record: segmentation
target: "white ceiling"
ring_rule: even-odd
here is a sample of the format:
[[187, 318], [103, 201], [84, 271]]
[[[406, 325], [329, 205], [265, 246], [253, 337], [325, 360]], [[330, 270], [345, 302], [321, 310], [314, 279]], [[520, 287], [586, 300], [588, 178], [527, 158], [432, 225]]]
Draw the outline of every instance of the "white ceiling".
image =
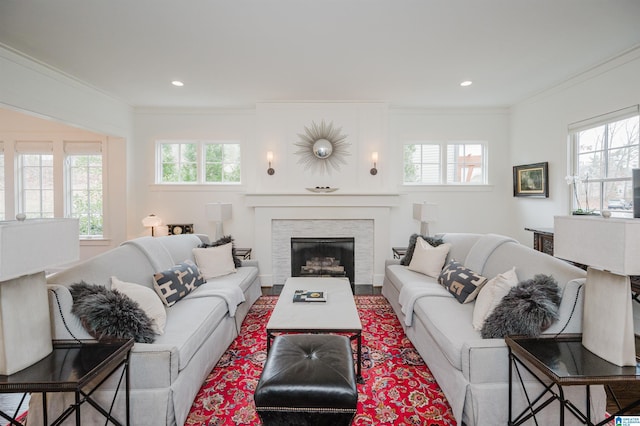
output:
[[[64, 72], [134, 106], [183, 107], [246, 107], [261, 101], [317, 101], [330, 100], [385, 101], [394, 106], [456, 107], [475, 106], [508, 106], [539, 91], [548, 88], [628, 50], [640, 46], [640, 0], [179, 0], [0, 0], [0, 43]], [[184, 80], [185, 86], [179, 89], [169, 84], [174, 79]], [[471, 87], [461, 88], [458, 83], [467, 79], [475, 81]]]

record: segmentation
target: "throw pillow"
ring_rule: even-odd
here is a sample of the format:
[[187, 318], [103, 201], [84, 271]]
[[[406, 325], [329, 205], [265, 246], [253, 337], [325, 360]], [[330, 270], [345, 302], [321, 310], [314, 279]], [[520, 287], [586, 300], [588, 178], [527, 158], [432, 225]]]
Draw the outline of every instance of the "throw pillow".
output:
[[167, 317], [165, 308], [163, 303], [155, 292], [149, 288], [138, 284], [121, 281], [116, 277], [111, 277], [111, 289], [126, 295], [138, 304], [151, 320], [154, 333], [159, 335], [163, 335]]
[[232, 243], [228, 243], [228, 244], [206, 248], [195, 248], [192, 250], [198, 267], [206, 280], [216, 277], [230, 274], [236, 272], [236, 270], [232, 254]]
[[242, 261], [237, 257], [236, 252], [235, 244], [234, 240], [231, 235], [227, 235], [229, 236], [224, 236], [218, 240], [212, 243], [208, 244], [204, 243], [199, 246], [199, 248], [204, 248], [215, 247], [227, 244], [232, 242], [232, 255], [235, 268], [238, 268], [242, 266]]
[[434, 247], [420, 237], [418, 236], [413, 255], [410, 263], [407, 267], [408, 269], [436, 278], [438, 277], [446, 260], [451, 244], [447, 243]]
[[480, 331], [487, 317], [495, 308], [499, 304], [503, 297], [507, 295], [510, 290], [518, 284], [518, 279], [514, 266], [512, 269], [496, 276], [486, 283], [479, 292], [476, 298], [473, 314], [472, 324], [475, 330]]
[[488, 279], [467, 268], [456, 260], [452, 259], [441, 272], [438, 278], [438, 282], [446, 288], [452, 294], [453, 294], [460, 303], [468, 303], [474, 300]]
[[166, 306], [171, 306], [201, 285], [206, 282], [196, 265], [191, 260], [185, 260], [184, 262], [164, 271], [154, 274], [154, 288]]
[[414, 252], [416, 244], [417, 238], [419, 237], [430, 244], [431, 246], [436, 247], [444, 243], [442, 239], [437, 239], [432, 237], [426, 236], [422, 236], [418, 234], [412, 234], [409, 239], [409, 241], [405, 255], [400, 261], [400, 265], [408, 266], [412, 259]]
[[147, 343], [152, 343], [155, 338], [151, 320], [135, 301], [116, 290], [109, 290], [102, 286], [96, 285], [90, 285], [84, 282], [70, 285], [70, 290], [73, 300], [71, 312], [79, 318], [83, 326], [91, 336], [99, 340], [107, 338], [119, 338], [126, 339], [133, 338], [136, 342]]
[[538, 336], [552, 324], [558, 317], [558, 311], [561, 300], [560, 290], [555, 279], [551, 276], [539, 274], [532, 279], [524, 281], [512, 288], [486, 319], [481, 331], [482, 338], [500, 338], [510, 335], [520, 335], [534, 337]]

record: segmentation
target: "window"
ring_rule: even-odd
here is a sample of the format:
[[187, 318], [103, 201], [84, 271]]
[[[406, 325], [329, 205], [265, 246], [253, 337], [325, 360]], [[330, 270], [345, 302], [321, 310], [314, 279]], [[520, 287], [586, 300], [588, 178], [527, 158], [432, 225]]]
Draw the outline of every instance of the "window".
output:
[[84, 238], [103, 237], [103, 158], [101, 152], [101, 144], [92, 142], [65, 142], [66, 164], [65, 174], [66, 178], [66, 205], [67, 216], [79, 219], [79, 235]]
[[425, 142], [404, 144], [404, 171], [403, 184], [416, 184], [421, 185], [428, 184], [486, 184], [486, 163], [485, 142]]
[[594, 211], [611, 210], [614, 216], [631, 217], [633, 196], [632, 177], [632, 169], [640, 167], [639, 158], [640, 151], [638, 106], [636, 106], [570, 125], [569, 129], [572, 158], [571, 171], [567, 177], [572, 193], [572, 211], [590, 212]]
[[6, 220], [5, 205], [5, 179], [4, 175], [5, 169], [4, 163], [5, 159], [4, 152], [4, 143], [0, 141], [0, 220]]
[[18, 178], [18, 212], [24, 213], [28, 218], [54, 218], [54, 204], [53, 144], [49, 142], [16, 142]]
[[241, 158], [240, 145], [236, 143], [227, 143], [203, 141], [161, 141], [157, 143], [157, 158], [156, 183], [162, 183], [199, 184], [203, 183], [224, 184], [237, 184], [241, 182], [241, 173], [240, 162]]

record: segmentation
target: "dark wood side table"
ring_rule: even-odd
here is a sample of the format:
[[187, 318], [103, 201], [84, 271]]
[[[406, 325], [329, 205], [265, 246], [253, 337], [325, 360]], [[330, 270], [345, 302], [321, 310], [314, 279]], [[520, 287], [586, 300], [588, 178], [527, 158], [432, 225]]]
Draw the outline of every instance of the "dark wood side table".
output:
[[[112, 416], [111, 410], [117, 398], [119, 387], [116, 391], [109, 411], [99, 405], [90, 395], [123, 365], [118, 385], [124, 380], [126, 415], [124, 424], [129, 425], [129, 353], [134, 344], [133, 340], [114, 339], [107, 341], [54, 341], [52, 353], [38, 362], [12, 375], [0, 375], [0, 393], [42, 393], [44, 425], [49, 425], [46, 407], [47, 403], [46, 393], [57, 392], [73, 392], [75, 396], [75, 403], [69, 406], [53, 423], [58, 424], [74, 413], [76, 425], [80, 425], [81, 417], [80, 406], [87, 402], [108, 419], [111, 423], [119, 426], [123, 424]], [[11, 417], [0, 410], [0, 416], [14, 425], [23, 425]]]
[[526, 231], [530, 231], [534, 233], [533, 246], [534, 249], [553, 256], [554, 250], [554, 232], [553, 228], [525, 228]]
[[251, 259], [251, 255], [252, 249], [250, 248], [236, 248], [235, 251], [237, 257], [243, 260], [246, 260]]
[[[509, 426], [517, 426], [532, 418], [554, 400], [558, 400], [560, 404], [559, 424], [564, 425], [565, 407], [584, 424], [595, 425], [591, 420], [590, 385], [608, 385], [624, 382], [634, 382], [640, 379], [640, 364], [633, 367], [620, 367], [604, 360], [582, 346], [580, 334], [568, 334], [557, 337], [505, 337], [509, 352]], [[530, 404], [523, 412], [515, 416], [512, 411], [513, 377], [514, 370], [520, 383], [524, 387], [521, 372], [521, 368], [532, 374], [545, 388], [541, 394], [532, 396], [524, 392]], [[586, 413], [582, 412], [575, 404], [565, 398], [563, 387], [576, 385], [587, 386], [586, 399]], [[640, 399], [627, 405], [596, 425], [605, 425], [617, 416], [622, 415], [640, 404]], [[544, 383], [545, 378], [550, 379], [552, 383]]]
[[406, 247], [392, 247], [393, 258], [396, 259], [400, 259], [404, 256], [405, 256], [407, 249]]

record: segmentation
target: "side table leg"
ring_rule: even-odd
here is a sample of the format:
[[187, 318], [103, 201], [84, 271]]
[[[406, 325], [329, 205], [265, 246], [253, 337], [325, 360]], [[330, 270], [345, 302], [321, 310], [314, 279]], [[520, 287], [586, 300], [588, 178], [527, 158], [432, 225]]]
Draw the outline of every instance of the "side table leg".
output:
[[130, 424], [130, 380], [129, 361], [130, 353], [128, 353], [125, 361], [124, 368], [126, 369], [125, 388], [125, 395], [126, 425], [129, 426]]
[[76, 426], [80, 426], [81, 425], [81, 421], [80, 400], [80, 392], [76, 390], [75, 393], [75, 412]]
[[513, 366], [513, 362], [512, 351], [510, 346], [508, 346], [509, 369], [508, 374], [508, 424], [511, 425], [512, 423], [512, 379], [513, 371], [512, 373]]

